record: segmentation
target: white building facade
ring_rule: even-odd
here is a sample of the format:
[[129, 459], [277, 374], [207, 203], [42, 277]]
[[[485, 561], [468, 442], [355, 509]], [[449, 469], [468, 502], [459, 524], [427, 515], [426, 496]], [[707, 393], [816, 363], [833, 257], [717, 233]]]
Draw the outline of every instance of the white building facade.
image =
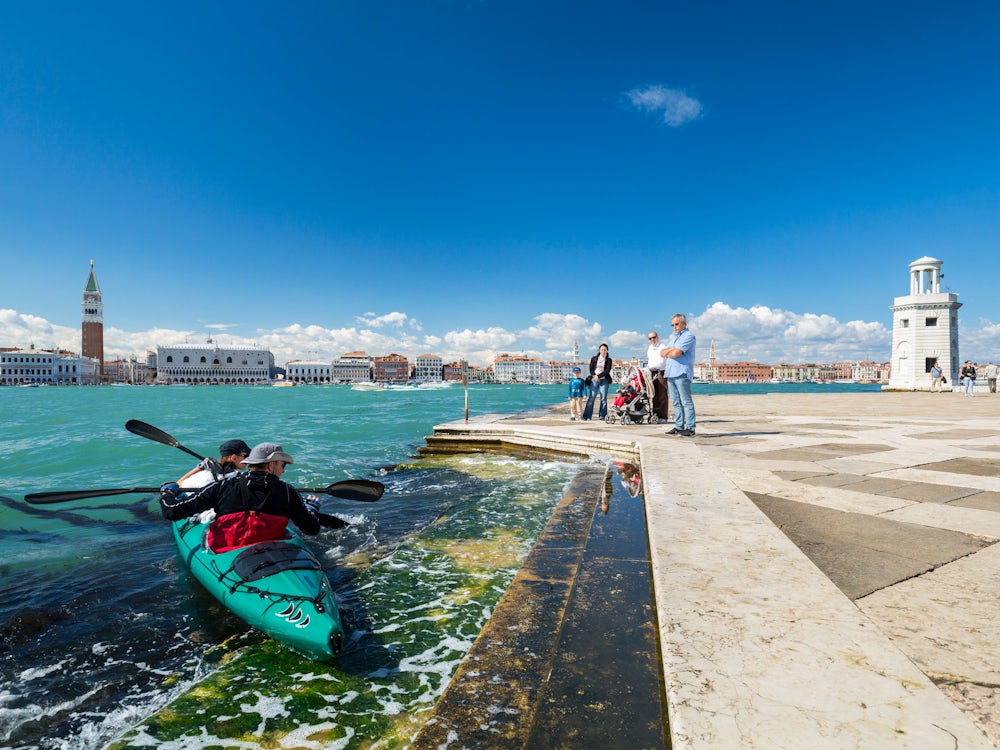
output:
[[426, 354], [422, 355], [418, 355], [415, 360], [415, 379], [420, 382], [440, 382], [443, 378], [443, 359], [439, 355], [431, 354]]
[[256, 347], [225, 348], [217, 346], [209, 347], [158, 347], [156, 351], [156, 384], [206, 384], [217, 385], [238, 384], [242, 385], [268, 383], [274, 369], [274, 358], [270, 351]]
[[293, 360], [285, 364], [285, 380], [295, 383], [318, 384], [328, 384], [332, 382], [332, 364], [317, 361]]
[[925, 256], [909, 264], [910, 293], [896, 298], [892, 307], [893, 315], [891, 373], [887, 390], [931, 390], [930, 368], [936, 360], [952, 384], [958, 381], [959, 361], [958, 310], [961, 306], [957, 294], [941, 292], [940, 285], [942, 261]]
[[93, 385], [99, 382], [100, 363], [99, 359], [41, 350], [28, 349], [0, 352], [0, 385], [44, 384], [49, 385]]
[[536, 359], [506, 354], [502, 354], [497, 356], [492, 365], [494, 381], [501, 383], [524, 383], [551, 382], [551, 364]]
[[370, 382], [372, 378], [373, 358], [363, 351], [356, 351], [346, 353], [332, 362], [332, 380], [337, 383]]

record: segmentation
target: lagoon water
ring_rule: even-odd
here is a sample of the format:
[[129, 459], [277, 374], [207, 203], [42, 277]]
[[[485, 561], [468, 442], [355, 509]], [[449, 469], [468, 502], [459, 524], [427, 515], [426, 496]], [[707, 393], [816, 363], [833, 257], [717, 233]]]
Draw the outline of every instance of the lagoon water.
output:
[[[221, 387], [0, 388], [0, 538], [0, 748], [259, 747], [263, 738], [273, 747], [402, 747], [412, 738], [518, 568], [579, 465], [566, 461], [523, 461], [500, 456], [469, 456], [411, 459], [434, 424], [463, 417], [464, 395], [462, 387], [361, 392], [338, 385], [288, 388]], [[123, 426], [132, 417], [153, 424], [198, 453], [213, 455], [223, 438], [279, 442], [296, 458], [285, 478], [298, 486], [320, 486], [351, 477], [377, 477], [387, 485], [386, 496], [374, 505], [323, 497], [323, 509], [350, 522], [348, 530], [323, 532], [310, 540], [328, 569], [349, 633], [343, 654], [331, 665], [310, 662], [252, 631], [218, 605], [178, 564], [168, 525], [160, 516], [154, 496], [131, 494], [42, 506], [24, 504], [23, 495], [39, 491], [154, 486], [177, 477], [194, 464], [183, 451], [131, 435]], [[521, 412], [565, 401], [565, 386], [470, 386], [470, 415]], [[782, 390], [875, 390], [873, 386], [696, 386], [695, 393]]]

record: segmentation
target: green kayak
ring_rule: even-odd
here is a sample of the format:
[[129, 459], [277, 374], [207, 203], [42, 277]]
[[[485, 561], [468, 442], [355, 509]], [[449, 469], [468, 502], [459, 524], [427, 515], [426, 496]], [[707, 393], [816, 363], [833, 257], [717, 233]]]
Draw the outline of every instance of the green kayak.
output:
[[338, 608], [328, 579], [319, 561], [301, 538], [294, 534], [288, 540], [264, 542], [217, 554], [204, 545], [204, 536], [208, 526], [195, 517], [173, 522], [173, 533], [182, 560], [197, 580], [227, 608], [247, 623], [310, 659], [325, 660], [332, 658], [340, 649], [344, 633]]

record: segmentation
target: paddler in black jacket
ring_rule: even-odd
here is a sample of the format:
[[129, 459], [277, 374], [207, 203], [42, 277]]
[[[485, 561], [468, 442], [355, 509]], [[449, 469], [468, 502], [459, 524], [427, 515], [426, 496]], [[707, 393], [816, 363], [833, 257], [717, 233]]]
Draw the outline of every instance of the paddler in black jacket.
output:
[[293, 458], [276, 443], [261, 443], [253, 448], [244, 462], [249, 469], [247, 473], [213, 483], [191, 494], [184, 494], [176, 482], [165, 483], [161, 488], [160, 506], [163, 516], [169, 520], [178, 520], [209, 510], [214, 510], [216, 515], [210, 524], [206, 540], [210, 550], [221, 552], [261, 542], [288, 538], [287, 523], [290, 519], [305, 534], [316, 535], [321, 527], [315, 514], [319, 508], [318, 498], [310, 496], [302, 497], [295, 488], [279, 479], [287, 465], [293, 463]]

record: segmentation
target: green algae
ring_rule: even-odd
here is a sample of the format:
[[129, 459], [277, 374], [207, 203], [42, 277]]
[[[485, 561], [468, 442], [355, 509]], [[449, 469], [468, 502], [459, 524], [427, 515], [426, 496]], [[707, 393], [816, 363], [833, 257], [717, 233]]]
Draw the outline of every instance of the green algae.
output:
[[273, 641], [252, 633], [219, 657], [212, 672], [109, 747], [113, 750], [156, 747], [185, 748], [401, 748], [412, 740], [514, 576], [577, 468], [569, 463], [516, 461], [502, 456], [436, 456], [413, 464], [413, 469], [445, 468], [474, 477], [475, 494], [464, 498], [430, 525], [387, 552], [353, 556], [350, 563], [358, 571], [348, 592], [339, 592], [348, 635], [342, 655], [330, 663], [311, 662]]

